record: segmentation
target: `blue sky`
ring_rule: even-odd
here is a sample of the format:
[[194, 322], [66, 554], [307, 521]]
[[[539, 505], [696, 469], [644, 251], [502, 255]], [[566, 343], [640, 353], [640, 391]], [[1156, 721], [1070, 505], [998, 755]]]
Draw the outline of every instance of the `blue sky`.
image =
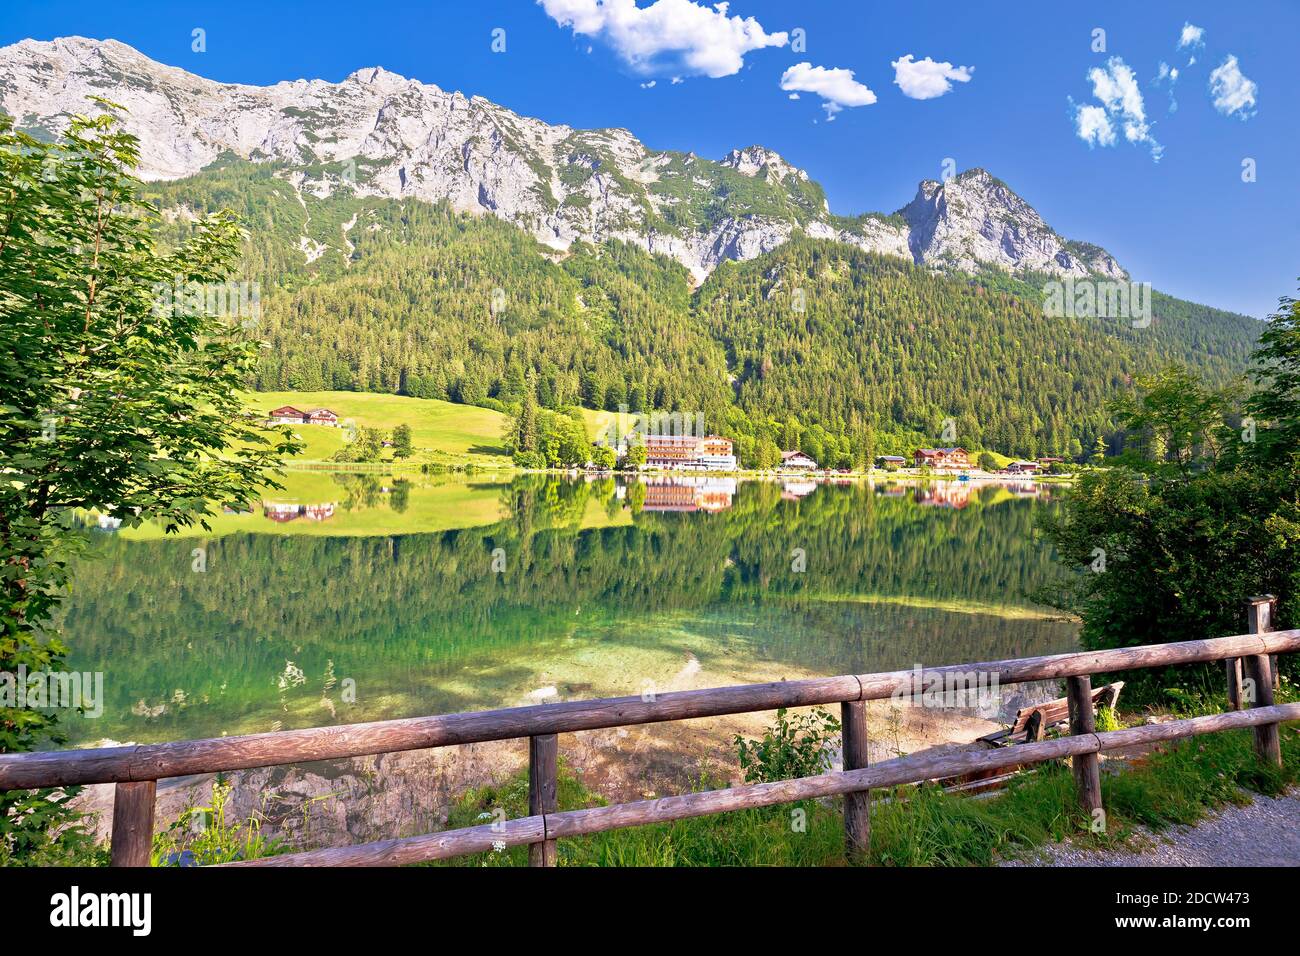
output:
[[[1294, 38], [1300, 34], [1300, 3], [1290, 0], [1220, 3], [893, 3], [733, 0], [723, 14], [690, 0], [635, 1], [531, 0], [362, 4], [330, 0], [199, 3], [29, 0], [0, 12], [0, 43], [74, 35], [122, 40], [158, 60], [217, 80], [259, 84], [298, 78], [340, 79], [359, 67], [375, 65], [449, 89], [481, 95], [523, 114], [578, 127], [624, 126], [653, 148], [679, 149], [718, 159], [733, 147], [759, 143], [776, 150], [824, 185], [835, 212], [892, 211], [909, 201], [920, 178], [939, 178], [949, 157], [959, 170], [982, 165], [1023, 195], [1061, 235], [1105, 245], [1138, 280], [1187, 298], [1263, 317], [1300, 277], [1300, 73], [1294, 62]], [[1156, 82], [1161, 62], [1180, 71], [1171, 93], [1170, 81]], [[206, 31], [206, 52], [191, 51], [193, 29]], [[1204, 31], [1180, 48], [1185, 23]], [[1243, 182], [1243, 160], [1254, 160], [1255, 182]], [[830, 121], [821, 89], [841, 104]], [[505, 52], [493, 52], [494, 30], [504, 30]], [[1105, 52], [1094, 50], [1096, 28], [1104, 29]], [[1210, 84], [1217, 69], [1219, 108]], [[556, 19], [574, 19], [582, 34]]]

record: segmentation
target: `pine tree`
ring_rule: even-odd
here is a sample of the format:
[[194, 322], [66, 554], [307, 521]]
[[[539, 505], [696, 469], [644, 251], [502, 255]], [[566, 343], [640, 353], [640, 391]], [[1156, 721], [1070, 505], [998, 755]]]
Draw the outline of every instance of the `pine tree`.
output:
[[523, 385], [520, 411], [517, 417], [513, 444], [516, 451], [525, 451], [532, 452], [537, 450], [537, 413], [535, 397], [536, 376], [530, 367]]

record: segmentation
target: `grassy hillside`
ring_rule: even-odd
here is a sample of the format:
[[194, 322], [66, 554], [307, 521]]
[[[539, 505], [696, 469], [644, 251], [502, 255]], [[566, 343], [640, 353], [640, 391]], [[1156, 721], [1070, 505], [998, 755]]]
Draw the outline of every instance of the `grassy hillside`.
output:
[[[328, 408], [338, 414], [341, 422], [352, 421], [359, 427], [373, 427], [389, 432], [400, 424], [410, 425], [415, 453], [412, 462], [451, 461], [491, 466], [507, 464], [502, 438], [507, 417], [492, 409], [403, 396], [343, 391], [277, 391], [246, 393], [249, 406], [265, 413], [284, 404], [306, 410], [318, 407]], [[328, 461], [344, 444], [344, 428], [305, 425], [295, 430], [307, 446], [299, 461]], [[391, 449], [385, 449], [385, 458], [391, 458]]]

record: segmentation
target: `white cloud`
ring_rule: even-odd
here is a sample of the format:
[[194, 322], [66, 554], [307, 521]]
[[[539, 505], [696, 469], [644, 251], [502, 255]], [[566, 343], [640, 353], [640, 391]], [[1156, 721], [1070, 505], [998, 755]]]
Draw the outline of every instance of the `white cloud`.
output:
[[814, 67], [808, 62], [801, 62], [786, 70], [780, 79], [780, 88], [789, 91], [813, 93], [821, 97], [829, 120], [833, 120], [836, 114], [844, 108], [875, 104], [878, 98], [868, 87], [854, 79], [854, 71], [842, 68], [826, 68], [819, 66]]
[[657, 0], [648, 6], [638, 7], [635, 0], [537, 0], [547, 14], [561, 26], [569, 26], [575, 33], [603, 40], [632, 68], [644, 74], [664, 69], [679, 75], [703, 75], [715, 78], [736, 74], [744, 65], [744, 55], [756, 49], [785, 46], [789, 35], [784, 31], [767, 33], [754, 17], [729, 16], [727, 1], [709, 7], [687, 0]]
[[1144, 100], [1134, 73], [1119, 57], [1111, 57], [1104, 67], [1094, 67], [1086, 74], [1093, 87], [1093, 96], [1102, 104], [1078, 106], [1075, 111], [1076, 134], [1091, 145], [1111, 146], [1117, 142], [1117, 130], [1123, 132], [1125, 140], [1133, 144], [1144, 144], [1150, 149], [1153, 160], [1159, 161], [1164, 149], [1152, 136], [1146, 117]]
[[1238, 113], [1243, 121], [1255, 115], [1256, 97], [1258, 90], [1257, 84], [1241, 74], [1236, 56], [1228, 55], [1221, 65], [1210, 72], [1210, 91], [1215, 108], [1221, 113], [1230, 116]]
[[1086, 105], [1079, 108], [1076, 113], [1077, 135], [1091, 145], [1111, 146], [1117, 141], [1114, 126], [1103, 107], [1091, 105]]
[[657, 81], [651, 80], [647, 82], [643, 82], [639, 84], [641, 88], [646, 89], [650, 89], [655, 87]]
[[906, 96], [916, 99], [927, 99], [939, 97], [951, 91], [953, 81], [968, 82], [975, 68], [963, 66], [955, 67], [949, 62], [936, 62], [929, 58], [915, 62], [912, 53], [890, 63], [895, 71], [895, 82]]
[[1174, 94], [1174, 87], [1180, 75], [1180, 70], [1176, 67], [1171, 67], [1168, 63], [1161, 61], [1156, 75], [1153, 82], [1157, 87], [1167, 85], [1169, 98], [1169, 112], [1176, 112], [1178, 104]]
[[1204, 46], [1204, 28], [1195, 26], [1186, 20], [1180, 34], [1180, 38], [1177, 47], [1178, 49], [1191, 48], [1199, 48]]
[[800, 100], [800, 95], [796, 92], [791, 92], [788, 97], [791, 100]]

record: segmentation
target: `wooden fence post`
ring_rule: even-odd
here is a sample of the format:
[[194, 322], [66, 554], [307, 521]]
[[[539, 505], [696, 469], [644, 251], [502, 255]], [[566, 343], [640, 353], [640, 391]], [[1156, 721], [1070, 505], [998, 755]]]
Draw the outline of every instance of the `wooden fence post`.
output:
[[[554, 734], [529, 737], [529, 816], [556, 812], [557, 807], [558, 737]], [[529, 844], [529, 866], [534, 867], [553, 867], [557, 865], [557, 845], [555, 839]]]
[[[1076, 736], [1095, 733], [1095, 720], [1092, 697], [1091, 680], [1088, 675], [1067, 678], [1068, 688], [1067, 693], [1071, 734]], [[1081, 806], [1090, 816], [1102, 807], [1102, 801], [1098, 753], [1076, 754], [1072, 759], [1072, 767]]]
[[[1250, 656], [1244, 659], [1246, 675], [1254, 682], [1254, 692], [1253, 707], [1273, 706], [1274, 702], [1274, 683], [1272, 662], [1268, 654]], [[1272, 613], [1278, 599], [1272, 595], [1260, 595], [1247, 600], [1247, 633], [1256, 634], [1265, 633], [1272, 630]], [[1278, 724], [1266, 724], [1255, 727], [1255, 750], [1262, 761], [1281, 768], [1282, 764]]]
[[[841, 702], [842, 748], [843, 770], [865, 769], [868, 765], [868, 743], [866, 717], [866, 703], [862, 701]], [[870, 838], [870, 790], [845, 793], [844, 800], [845, 849], [849, 861], [865, 862], [869, 850]]]
[[1243, 705], [1241, 691], [1242, 687], [1243, 669], [1241, 658], [1226, 658], [1224, 662], [1226, 672], [1228, 709], [1234, 711], [1243, 709]]
[[155, 811], [156, 781], [150, 780], [137, 782], [120, 782], [115, 784], [111, 839], [111, 867], [146, 867], [150, 866]]

